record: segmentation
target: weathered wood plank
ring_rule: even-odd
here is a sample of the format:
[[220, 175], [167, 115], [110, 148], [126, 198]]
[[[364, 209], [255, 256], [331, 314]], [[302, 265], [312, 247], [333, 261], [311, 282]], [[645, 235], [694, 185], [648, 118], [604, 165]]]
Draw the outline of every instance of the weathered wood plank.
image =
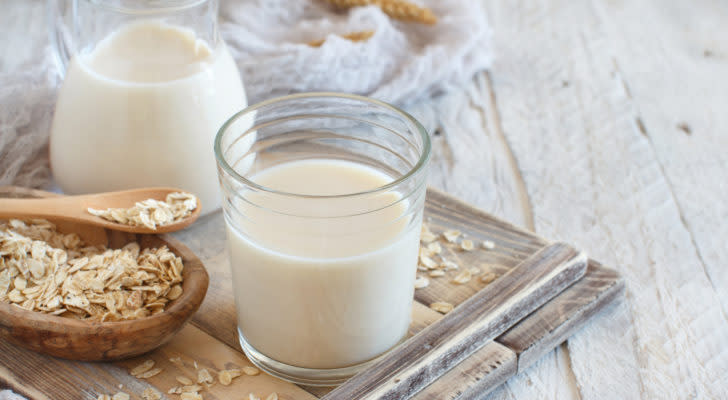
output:
[[[0, 351], [2, 358], [0, 365], [0, 381], [31, 399], [68, 400], [95, 400], [101, 394], [112, 394], [123, 391], [138, 399], [146, 388], [152, 388], [164, 394], [172, 387], [181, 385], [174, 379], [182, 374], [195, 381], [197, 374], [193, 364], [193, 359], [200, 368], [207, 368], [212, 372], [228, 368], [237, 368], [251, 364], [241, 353], [225, 345], [191, 325], [187, 325], [169, 344], [143, 356], [117, 363], [90, 363], [71, 361], [45, 356], [13, 345], [6, 341], [0, 341]], [[218, 383], [204, 390], [205, 399], [226, 399], [250, 392], [265, 396], [274, 391], [278, 393], [280, 399], [315, 399], [311, 395], [296, 386], [264, 374], [252, 377], [244, 376], [235, 380], [231, 386], [224, 386]], [[155, 365], [164, 368], [161, 373], [147, 380], [137, 379], [128, 373], [129, 369], [147, 359], [155, 360]], [[179, 356], [186, 362], [183, 369], [172, 363], [168, 359]]]
[[[639, 2], [599, 2], [594, 5], [594, 11], [603, 30], [611, 39], [610, 53], [613, 57], [616, 78], [625, 88], [625, 95], [635, 106], [631, 116], [641, 122], [640, 128], [664, 174], [679, 209], [682, 223], [689, 233], [701, 266], [721, 303], [724, 316], [728, 316], [728, 252], [724, 240], [728, 235], [728, 225], [720, 223], [728, 214], [728, 188], [721, 184], [728, 175], [728, 112], [728, 81], [725, 77], [728, 70], [728, 2], [705, 0], [694, 1], [689, 4], [651, 0]], [[649, 14], [651, 29], [646, 29], [642, 16]]]
[[[580, 280], [497, 338], [495, 342], [505, 345], [502, 349], [487, 347], [478, 351], [445, 375], [414, 396], [413, 399], [479, 399], [517, 373], [522, 372], [581, 328], [597, 313], [608, 312], [607, 307], [620, 300], [624, 287], [624, 282], [617, 273], [590, 259], [586, 275]], [[459, 385], [453, 385], [453, 382], [463, 382]]]
[[[233, 380], [232, 385], [224, 386], [217, 381], [217, 372], [224, 369], [239, 368], [252, 365], [242, 353], [221, 343], [213, 337], [190, 325], [177, 337], [173, 341], [156, 351], [144, 356], [116, 364], [127, 370], [147, 359], [152, 359], [164, 369], [162, 373], [146, 380], [149, 383], [166, 393], [169, 388], [180, 385], [174, 378], [181, 375], [196, 381], [198, 369], [206, 368], [215, 379], [215, 383], [210, 387], [206, 387], [202, 393], [205, 399], [217, 399], [222, 400], [247, 397], [250, 392], [264, 399], [272, 392], [276, 392], [279, 399], [292, 400], [312, 400], [316, 398], [293, 384], [263, 373], [255, 376], [244, 375]], [[175, 364], [169, 360], [174, 357], [180, 357], [183, 365]], [[168, 396], [172, 398], [177, 396]]]
[[[517, 355], [511, 350], [495, 342], [491, 342], [459, 364], [440, 378], [413, 396], [413, 400], [440, 400], [447, 399], [470, 400], [481, 399], [509, 378], [517, 373]], [[452, 384], [456, 381], [460, 384]]]
[[604, 311], [604, 308], [619, 299], [624, 290], [624, 282], [615, 271], [604, 267], [590, 259], [587, 271], [584, 277], [496, 339], [500, 343], [512, 350], [518, 355], [518, 371], [522, 371], [563, 342], [597, 313]]
[[[715, 35], [726, 30], [715, 23], [717, 16], [724, 14], [725, 4], [699, 2], [678, 6], [676, 2], [575, 2], [554, 0], [539, 2], [487, 2], [501, 52], [490, 72], [504, 130], [522, 171], [534, 211], [537, 232], [558, 239], [567, 238], [606, 264], [616, 266], [627, 282], [626, 301], [613, 312], [569, 339], [568, 348], [580, 398], [599, 398], [608, 392], [614, 398], [722, 398], [728, 395], [728, 351], [722, 344], [728, 336], [728, 325], [720, 299], [726, 288], [706, 273], [700, 255], [680, 207], [689, 199], [695, 202], [693, 212], [698, 215], [710, 203], [725, 197], [725, 188], [714, 186], [724, 175], [725, 167], [712, 167], [703, 173], [701, 162], [722, 162], [722, 140], [694, 131], [690, 137], [673, 125], [688, 117], [684, 112], [692, 107], [690, 124], [709, 114], [715, 132], [725, 131], [724, 117], [713, 119], [727, 95], [716, 69], [720, 60], [701, 60], [702, 68], [690, 68], [691, 61], [665, 55], [669, 52], [696, 54], [699, 41], [686, 43], [684, 34], [712, 20]], [[679, 159], [683, 153], [695, 150], [693, 161], [683, 165], [693, 176], [675, 173], [666, 177], [662, 160]], [[719, 243], [723, 228], [706, 228], [723, 216], [712, 205], [707, 208], [699, 228]], [[654, 142], [677, 134], [679, 138], [661, 149], [657, 157]], [[687, 97], [677, 88], [690, 86], [697, 78], [707, 83], [692, 86]], [[644, 100], [652, 100], [650, 117], [641, 115]], [[690, 193], [676, 202], [675, 185]], [[676, 12], [670, 24], [665, 23], [665, 9]], [[699, 150], [688, 143], [693, 140], [706, 142]], [[540, 397], [553, 397], [546, 388]], [[632, 97], [637, 87], [642, 98]], [[662, 107], [665, 98], [674, 105]], [[704, 191], [690, 188], [713, 187]], [[625, 45], [632, 49], [624, 55]]]
[[417, 392], [498, 335], [583, 276], [586, 270], [587, 257], [563, 244], [553, 244], [540, 250], [493, 284], [480, 291], [437, 322], [429, 326], [389, 353], [365, 371], [355, 376], [324, 397], [324, 399], [396, 399], [405, 398]]
[[[430, 304], [437, 301], [445, 301], [456, 305], [462, 303], [486, 285], [478, 278], [489, 271], [499, 276], [504, 274], [545, 245], [546, 241], [496, 218], [436, 189], [429, 189], [427, 194], [426, 217], [426, 224], [433, 233], [438, 234], [451, 229], [462, 231], [465, 236], [456, 243], [449, 243], [443, 239], [439, 241], [443, 249], [442, 257], [457, 264], [460, 268], [446, 272], [446, 276], [430, 279], [430, 285], [415, 292], [415, 298], [423, 304]], [[475, 275], [471, 281], [464, 284], [454, 284], [451, 279], [465, 268], [478, 267], [481, 272]], [[462, 239], [472, 240], [475, 245], [474, 251], [462, 251], [458, 245]], [[483, 248], [482, 244], [484, 240], [492, 241], [496, 247], [490, 250]], [[426, 272], [420, 275], [427, 276]]]

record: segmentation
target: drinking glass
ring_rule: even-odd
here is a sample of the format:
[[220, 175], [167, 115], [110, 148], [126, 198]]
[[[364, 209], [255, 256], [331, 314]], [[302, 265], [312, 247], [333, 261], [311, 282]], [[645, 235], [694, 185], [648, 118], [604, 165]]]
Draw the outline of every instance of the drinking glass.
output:
[[[215, 147], [227, 234], [240, 344], [251, 361], [268, 373], [293, 382], [308, 385], [331, 385], [340, 383], [404, 340], [410, 322], [431, 142], [424, 128], [412, 116], [389, 104], [359, 96], [331, 93], [309, 93], [276, 98], [250, 107], [233, 116], [217, 133]], [[377, 186], [354, 192], [316, 192], [336, 168], [353, 170], [352, 180], [364, 177], [380, 182]], [[285, 176], [297, 176], [289, 186], [298, 188], [294, 191], [281, 190], [279, 186], [264, 183], [266, 176]], [[313, 166], [320, 168], [321, 174], [304, 175]]]

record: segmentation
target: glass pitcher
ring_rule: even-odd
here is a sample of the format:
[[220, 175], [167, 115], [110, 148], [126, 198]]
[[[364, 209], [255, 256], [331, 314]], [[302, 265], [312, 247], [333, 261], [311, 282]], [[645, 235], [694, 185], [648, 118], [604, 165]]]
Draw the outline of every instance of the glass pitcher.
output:
[[58, 97], [50, 135], [50, 160], [54, 178], [64, 193], [75, 194], [118, 190], [150, 186], [168, 186], [180, 188], [199, 196], [204, 214], [218, 208], [220, 203], [213, 146], [214, 137], [221, 125], [236, 112], [247, 106], [245, 91], [236, 65], [218, 33], [218, 0], [48, 0], [52, 42], [55, 47], [58, 67], [64, 78]]

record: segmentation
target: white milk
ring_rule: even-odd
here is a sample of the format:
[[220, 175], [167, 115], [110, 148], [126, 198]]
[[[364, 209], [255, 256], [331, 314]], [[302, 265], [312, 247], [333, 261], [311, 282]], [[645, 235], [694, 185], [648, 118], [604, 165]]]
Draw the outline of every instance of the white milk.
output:
[[205, 213], [219, 207], [220, 200], [213, 146], [214, 136], [225, 120], [246, 106], [246, 97], [236, 65], [222, 42], [216, 49], [211, 49], [190, 31], [157, 21], [146, 21], [129, 24], [101, 41], [92, 52], [72, 58], [58, 98], [51, 134], [51, 163], [55, 179], [66, 193], [74, 194], [126, 189], [147, 186], [174, 186], [192, 192], [200, 198]]
[[[378, 356], [395, 345], [405, 336], [410, 322], [421, 216], [404, 215], [409, 205], [405, 199], [382, 210], [345, 218], [300, 218], [269, 212], [247, 203], [237, 205], [247, 219], [228, 220], [228, 238], [239, 327], [247, 342], [260, 352], [277, 361], [290, 365], [309, 368], [337, 368], [358, 364]], [[350, 162], [318, 159], [290, 162], [262, 171], [250, 179], [268, 188], [291, 193], [317, 195], [349, 194], [374, 189], [391, 182], [391, 178], [369, 167]], [[402, 198], [392, 193], [372, 199], [339, 199], [265, 198], [263, 206], [295, 215], [346, 215], [356, 211], [376, 209]], [[263, 198], [247, 197], [255, 202]], [[238, 230], [247, 232], [244, 238]]]

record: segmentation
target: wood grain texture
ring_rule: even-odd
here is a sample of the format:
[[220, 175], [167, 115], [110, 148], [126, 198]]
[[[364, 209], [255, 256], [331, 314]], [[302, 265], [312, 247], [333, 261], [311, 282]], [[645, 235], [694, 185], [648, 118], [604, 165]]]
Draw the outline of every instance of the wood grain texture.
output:
[[[522, 170], [534, 212], [537, 232], [551, 238], [567, 238], [606, 264], [616, 266], [626, 281], [626, 302], [568, 340], [569, 360], [577, 390], [570, 398], [602, 398], [607, 390], [614, 398], [725, 398], [728, 394], [728, 352], [723, 344], [728, 333], [725, 308], [720, 303], [727, 290], [710, 264], [722, 266], [728, 252], [723, 243], [725, 211], [726, 187], [722, 184], [726, 171], [724, 141], [715, 136], [726, 130], [724, 107], [728, 95], [717, 69], [725, 70], [725, 57], [701, 57], [705, 49], [725, 47], [715, 39], [726, 32], [725, 24], [715, 23], [725, 15], [726, 4], [712, 1], [692, 2], [689, 7], [678, 2], [574, 2], [553, 0], [537, 2], [487, 2], [500, 53], [490, 73], [505, 133]], [[531, 386], [531, 396], [554, 398], [555, 377], [543, 377], [544, 386]], [[676, 127], [683, 120], [693, 127], [691, 136]], [[526, 392], [526, 380], [515, 378], [512, 386]], [[550, 368], [537, 362], [537, 370], [546, 372]]]
[[[184, 294], [167, 305], [162, 313], [135, 320], [112, 322], [100, 322], [79, 320], [30, 311], [5, 303], [0, 303], [0, 336], [28, 349], [63, 358], [90, 361], [108, 361], [131, 357], [148, 352], [169, 341], [198, 309], [207, 291], [209, 278], [204, 266], [197, 256], [180, 242], [170, 237], [153, 235], [135, 235], [80, 225], [75, 221], [65, 221], [58, 229], [62, 233], [83, 232], [86, 237], [92, 232], [96, 234], [89, 242], [107, 245], [111, 248], [119, 248], [133, 241], [137, 241], [142, 249], [166, 246], [184, 262], [182, 289]], [[52, 197], [46, 193], [11, 187], [0, 187], [0, 197], [7, 196], [20, 197], [34, 195], [40, 197]]]
[[[666, 3], [654, 0], [634, 3], [596, 2], [593, 11], [606, 35], [611, 37], [609, 53], [613, 57], [616, 77], [625, 88], [625, 96], [634, 107], [632, 117], [639, 120], [649, 146], [667, 182], [681, 217], [682, 228], [687, 230], [698, 261], [721, 304], [724, 316], [728, 316], [728, 254], [724, 240], [728, 235], [728, 225], [714, 222], [724, 220], [728, 213], [728, 205], [725, 201], [727, 187], [723, 183], [728, 175], [728, 114], [724, 111], [728, 103], [728, 80], [724, 79], [728, 66], [728, 29], [725, 22], [728, 18], [728, 4], [720, 1], [702, 0], [687, 4], [680, 2]], [[648, 14], [655, 29], [646, 30], [638, 16]], [[640, 57], [641, 63], [633, 63], [634, 57]]]
[[[126, 371], [147, 359], [154, 359], [164, 372], [145, 381], [166, 392], [169, 388], [180, 385], [175, 378], [181, 375], [196, 381], [199, 369], [206, 368], [215, 379], [215, 383], [201, 392], [206, 400], [212, 399], [223, 400], [243, 398], [247, 400], [250, 393], [264, 399], [272, 393], [277, 393], [279, 399], [292, 400], [312, 400], [316, 398], [295, 385], [263, 373], [253, 376], [244, 375], [234, 379], [231, 385], [227, 386], [220, 384], [217, 379], [217, 373], [224, 369], [240, 368], [253, 365], [248, 360], [240, 351], [222, 344], [215, 338], [198, 329], [192, 325], [188, 325], [173, 341], [154, 352], [136, 359], [115, 364], [120, 366]], [[182, 365], [176, 364], [169, 360], [174, 357], [181, 357]], [[174, 395], [167, 395], [173, 399], [179, 397]]]
[[508, 328], [582, 277], [586, 270], [586, 256], [563, 244], [555, 244], [544, 247], [501, 278], [465, 301], [439, 321], [429, 326], [393, 350], [366, 370], [358, 374], [322, 398], [327, 399], [399, 399], [409, 397], [445, 373], [451, 368]]
[[[501, 384], [516, 372], [516, 353], [495, 342], [489, 342], [485, 346], [457, 365], [440, 378], [416, 394], [413, 398], [422, 399], [443, 399], [448, 398], [455, 399], [479, 385], [482, 386], [478, 392], [486, 393]], [[413, 322], [410, 327], [410, 334], [414, 335], [426, 327], [443, 318], [443, 315], [416, 301], [413, 308]], [[488, 390], [482, 390], [484, 386], [488, 386]]]
[[[0, 383], [10, 386], [16, 391], [31, 399], [68, 400], [96, 400], [100, 394], [128, 393], [138, 400], [145, 389], [152, 388], [170, 398], [178, 397], [166, 394], [169, 389], [181, 385], [176, 380], [176, 376], [185, 376], [195, 381], [197, 376], [196, 362], [198, 368], [207, 368], [212, 374], [223, 369], [253, 366], [242, 353], [222, 344], [217, 340], [191, 325], [186, 325], [171, 342], [152, 352], [137, 358], [113, 363], [90, 363], [66, 360], [46, 356], [15, 346], [8, 342], [0, 340], [0, 351], [3, 355], [0, 365]], [[264, 374], [254, 376], [243, 376], [234, 380], [232, 385], [224, 386], [218, 383], [204, 389], [203, 394], [205, 399], [227, 400], [233, 398], [246, 397], [250, 392], [264, 398], [274, 391], [280, 399], [291, 400], [314, 400], [313, 396], [294, 385]], [[128, 370], [149, 359], [154, 360], [155, 366], [162, 367], [162, 372], [149, 379], [137, 379], [129, 374]], [[183, 363], [181, 367], [170, 362], [171, 357], [181, 357]]]
[[480, 399], [517, 373], [517, 355], [511, 350], [495, 342], [491, 342], [449, 371], [440, 378], [410, 398], [417, 400], [442, 400], [446, 399], [471, 400]]
[[[150, 385], [143, 381], [132, 377], [122, 368], [107, 363], [89, 363], [65, 360], [46, 356], [17, 346], [5, 340], [0, 340], [0, 352], [2, 352], [2, 363], [0, 363], [0, 382], [17, 392], [31, 399], [38, 400], [96, 400], [99, 394], [112, 394], [122, 390], [131, 393], [141, 394]], [[123, 385], [121, 390], [118, 385]]]
[[[439, 235], [448, 230], [457, 229], [465, 235], [464, 239], [473, 240], [476, 248], [472, 251], [462, 251], [457, 243], [451, 244], [441, 241], [443, 249], [442, 257], [459, 265], [457, 270], [449, 271], [445, 277], [430, 280], [430, 285], [415, 292], [415, 299], [424, 304], [430, 304], [436, 301], [445, 301], [457, 305], [466, 300], [486, 285], [478, 279], [480, 274], [492, 272], [499, 276], [505, 274], [522, 261], [543, 247], [547, 241], [530, 234], [524, 235], [524, 231], [508, 223], [496, 219], [491, 215], [435, 189], [428, 189], [424, 222], [432, 232]], [[469, 283], [455, 286], [451, 281], [461, 270], [473, 267], [479, 268], [481, 273], [476, 275]], [[484, 249], [481, 243], [486, 240], [492, 241], [496, 247], [491, 250]]]
[[606, 307], [620, 298], [624, 290], [624, 282], [615, 271], [605, 268], [595, 261], [590, 260], [584, 277], [523, 320], [516, 324], [495, 340], [512, 350], [518, 355], [518, 371], [522, 371], [563, 342], [598, 312], [603, 312]]

